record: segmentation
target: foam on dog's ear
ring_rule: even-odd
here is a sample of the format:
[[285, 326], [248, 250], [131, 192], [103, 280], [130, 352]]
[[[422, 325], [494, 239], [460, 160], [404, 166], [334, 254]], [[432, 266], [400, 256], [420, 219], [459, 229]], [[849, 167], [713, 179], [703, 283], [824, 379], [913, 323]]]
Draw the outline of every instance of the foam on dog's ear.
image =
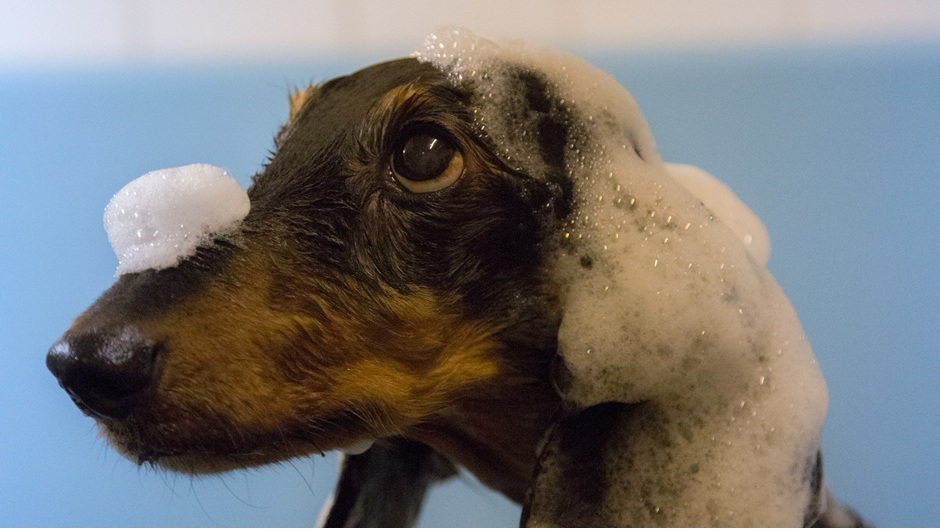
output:
[[132, 181], [115, 194], [105, 209], [104, 224], [110, 242], [119, 262], [117, 275], [152, 269], [161, 269], [174, 266], [195, 253], [199, 245], [211, 243], [213, 238], [224, 235], [246, 217], [250, 208], [249, 196], [224, 169], [205, 164], [196, 164], [150, 172]]
[[[800, 525], [814, 493], [814, 470], [827, 401], [825, 385], [792, 307], [764, 266], [766, 251], [749, 249], [746, 240], [762, 239], [756, 217], [749, 219], [734, 195], [661, 163], [647, 125], [631, 96], [613, 79], [574, 57], [516, 42], [481, 39], [464, 30], [444, 30], [430, 37], [416, 56], [445, 71], [454, 84], [471, 92], [478, 128], [508, 165], [538, 179], [559, 169], [571, 180], [572, 210], [556, 233], [550, 270], [563, 315], [557, 345], [568, 374], [564, 396], [574, 409], [589, 410], [609, 402], [634, 405], [622, 413], [598, 415], [616, 422], [605, 429], [605, 441], [571, 465], [563, 461], [571, 439], [562, 425], [539, 462], [545, 474], [534, 483], [529, 521], [538, 525]], [[603, 498], [596, 519], [562, 521], [551, 507], [577, 495], [578, 473], [601, 466], [597, 495]], [[563, 168], [552, 168], [539, 153], [539, 112], [553, 112], [567, 127]], [[518, 72], [534, 72], [546, 80], [549, 102], [534, 101], [516, 88]]]
[[690, 165], [680, 164], [664, 164], [669, 174], [700, 200], [737, 234], [741, 241], [758, 263], [766, 266], [770, 253], [770, 241], [766, 228], [760, 220], [735, 194], [728, 186], [704, 170]]

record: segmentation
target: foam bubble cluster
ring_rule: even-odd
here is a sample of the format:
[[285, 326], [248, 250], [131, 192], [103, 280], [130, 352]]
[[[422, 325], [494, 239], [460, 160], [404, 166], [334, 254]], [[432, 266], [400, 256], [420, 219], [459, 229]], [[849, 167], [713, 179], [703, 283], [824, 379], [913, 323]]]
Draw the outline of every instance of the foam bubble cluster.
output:
[[[564, 397], [582, 409], [607, 402], [644, 403], [643, 410], [610, 430], [611, 439], [599, 455], [605, 467], [603, 509], [593, 511], [598, 518], [568, 518], [556, 509], [577, 495], [571, 469], [595, 467], [565, 460], [561, 444], [546, 446], [540, 474], [534, 485], [528, 523], [535, 525], [800, 525], [811, 501], [814, 469], [827, 402], [825, 386], [795, 313], [765, 266], [770, 244], [761, 222], [728, 188], [701, 170], [661, 162], [649, 129], [632, 96], [608, 75], [572, 56], [520, 42], [485, 39], [461, 29], [444, 29], [429, 37], [415, 56], [438, 67], [454, 84], [472, 93], [475, 125], [509, 166], [551, 183], [554, 167], [540, 150], [540, 125], [548, 115], [567, 126], [563, 171], [572, 185], [574, 209], [555, 235], [551, 270], [563, 314], [557, 345], [571, 376]], [[545, 82], [549, 94], [534, 103], [520, 79], [535, 76]]]
[[104, 224], [111, 245], [119, 261], [117, 275], [152, 269], [158, 270], [175, 266], [183, 260], [195, 254], [199, 245], [210, 243], [216, 237], [225, 235], [247, 216], [250, 206], [248, 195], [224, 169], [205, 164], [194, 164], [181, 167], [157, 170], [135, 179], [115, 194], [105, 209]]

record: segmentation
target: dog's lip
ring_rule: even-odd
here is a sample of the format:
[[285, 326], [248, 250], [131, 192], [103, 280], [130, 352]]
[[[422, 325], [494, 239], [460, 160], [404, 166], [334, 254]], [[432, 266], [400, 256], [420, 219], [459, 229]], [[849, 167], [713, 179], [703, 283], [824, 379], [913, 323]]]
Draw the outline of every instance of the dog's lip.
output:
[[146, 463], [157, 463], [161, 458], [184, 455], [185, 453], [181, 451], [164, 450], [160, 450], [152, 448], [141, 448], [136, 451], [136, 461], [138, 465], [142, 465]]
[[259, 466], [286, 459], [293, 456], [284, 457], [279, 454], [279, 449], [263, 450], [227, 451], [199, 450], [179, 450], [138, 446], [131, 450], [124, 451], [124, 455], [139, 466], [148, 465], [161, 467], [185, 473], [197, 474], [214, 473], [250, 467]]
[[291, 443], [266, 444], [264, 448], [247, 447], [242, 450], [234, 449], [188, 448], [157, 447], [150, 445], [136, 443], [132, 445], [125, 445], [125, 452], [132, 455], [139, 463], [151, 463], [171, 457], [237, 458], [255, 458], [268, 456], [291, 446]]
[[[250, 460], [264, 460], [262, 464], [271, 460], [279, 460], [278, 452], [284, 449], [289, 449], [288, 445], [277, 447], [267, 446], [265, 450], [223, 451], [201, 450], [189, 450], [165, 448], [158, 448], [150, 446], [137, 445], [126, 449], [125, 453], [140, 466], [147, 464], [154, 465], [164, 465], [182, 462], [191, 458], [198, 459], [213, 460], [217, 462], [222, 462], [226, 461], [239, 467]], [[360, 455], [370, 449], [377, 441], [373, 439], [362, 439], [354, 442], [344, 444], [327, 450], [337, 450], [348, 456]], [[323, 450], [315, 449], [314, 453], [325, 454]]]
[[138, 464], [153, 463], [157, 463], [168, 458], [181, 458], [194, 457], [207, 458], [230, 459], [250, 458], [263, 457], [269, 454], [262, 451], [224, 452], [202, 451], [196, 450], [190, 451], [147, 448], [135, 450]]
[[103, 437], [123, 456], [138, 465], [151, 464], [170, 468], [233, 467], [255, 466], [306, 455], [315, 454], [323, 455], [328, 451], [338, 451], [351, 456], [363, 453], [381, 440], [373, 435], [341, 435], [327, 439], [315, 439], [310, 437], [309, 432], [295, 432], [293, 436], [284, 431], [280, 432], [275, 439], [272, 435], [245, 436], [242, 443], [234, 445], [224, 440], [211, 438], [187, 439], [180, 438], [176, 428], [148, 423], [144, 428], [140, 424], [96, 418]]
[[256, 459], [265, 458], [284, 450], [290, 450], [292, 443], [288, 441], [270, 442], [241, 447], [227, 446], [212, 446], [211, 443], [194, 446], [175, 446], [171, 443], [154, 442], [139, 432], [132, 432], [122, 428], [121, 425], [99, 420], [99, 426], [108, 443], [126, 458], [140, 465], [147, 464], [165, 464], [177, 458], [180, 462], [188, 459], [199, 460], [235, 461], [242, 459]]
[[282, 439], [277, 442], [267, 440], [240, 447], [224, 446], [203, 446], [175, 447], [171, 445], [153, 444], [130, 436], [109, 431], [106, 436], [110, 444], [126, 458], [140, 466], [149, 465], [179, 470], [185, 473], [213, 473], [224, 470], [258, 466], [301, 456], [314, 454], [325, 455], [326, 451], [339, 450], [350, 455], [359, 454], [369, 449], [375, 441], [366, 440], [338, 445], [321, 445], [307, 438], [288, 440]]

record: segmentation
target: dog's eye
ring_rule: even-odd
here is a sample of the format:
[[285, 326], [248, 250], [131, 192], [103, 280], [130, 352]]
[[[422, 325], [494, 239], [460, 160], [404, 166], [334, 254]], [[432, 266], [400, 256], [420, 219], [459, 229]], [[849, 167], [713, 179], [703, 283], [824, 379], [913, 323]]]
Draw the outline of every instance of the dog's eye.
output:
[[437, 191], [450, 185], [460, 177], [464, 168], [463, 156], [447, 135], [436, 130], [421, 128], [406, 136], [395, 149], [392, 160], [392, 170], [397, 180], [410, 191], [417, 193]]

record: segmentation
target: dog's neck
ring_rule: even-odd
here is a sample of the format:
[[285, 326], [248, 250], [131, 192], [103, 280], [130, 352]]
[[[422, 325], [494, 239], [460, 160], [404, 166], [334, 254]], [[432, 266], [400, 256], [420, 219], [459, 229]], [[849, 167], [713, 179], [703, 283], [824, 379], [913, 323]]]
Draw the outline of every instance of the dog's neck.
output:
[[499, 378], [470, 397], [458, 402], [435, 420], [422, 426], [413, 434], [416, 439], [427, 444], [454, 463], [467, 469], [483, 483], [519, 503], [523, 501], [534, 473], [538, 447], [552, 422], [559, 413], [561, 401], [546, 377], [540, 380], [506, 375]]

